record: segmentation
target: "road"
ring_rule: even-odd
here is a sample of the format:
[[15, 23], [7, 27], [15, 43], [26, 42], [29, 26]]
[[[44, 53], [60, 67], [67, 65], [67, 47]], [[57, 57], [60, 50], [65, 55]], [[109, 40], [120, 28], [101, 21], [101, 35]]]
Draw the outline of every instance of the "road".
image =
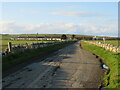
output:
[[78, 41], [77, 43], [70, 45], [56, 52], [55, 56], [51, 56], [40, 62], [33, 63], [24, 67], [16, 72], [4, 77], [2, 82], [3, 84], [3, 88], [97, 88], [100, 86], [103, 74], [102, 70], [100, 66], [100, 63], [96, 57], [96, 56], [89, 52], [85, 50], [80, 48], [79, 43]]

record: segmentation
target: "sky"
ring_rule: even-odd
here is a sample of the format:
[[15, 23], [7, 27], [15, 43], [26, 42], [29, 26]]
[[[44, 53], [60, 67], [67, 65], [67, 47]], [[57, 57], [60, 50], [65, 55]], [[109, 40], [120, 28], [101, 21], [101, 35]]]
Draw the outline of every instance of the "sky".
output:
[[0, 3], [0, 12], [2, 12], [2, 14], [0, 16], [0, 29], [1, 33], [6, 34], [37, 34], [35, 33], [44, 34], [74, 34], [89, 35], [108, 36], [118, 36], [118, 3], [116, 2], [3, 2], [5, 3]]

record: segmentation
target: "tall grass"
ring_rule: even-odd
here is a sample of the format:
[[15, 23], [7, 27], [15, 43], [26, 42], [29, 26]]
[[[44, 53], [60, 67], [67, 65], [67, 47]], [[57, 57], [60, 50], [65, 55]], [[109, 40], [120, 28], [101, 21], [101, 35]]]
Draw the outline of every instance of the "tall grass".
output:
[[83, 41], [80, 43], [82, 43], [82, 47], [87, 50], [97, 55], [107, 64], [110, 69], [110, 73], [105, 75], [104, 80], [105, 81], [101, 84], [105, 87], [108, 88], [116, 88], [120, 87], [120, 77], [118, 73], [118, 71], [120, 68], [120, 67], [117, 66], [120, 65], [120, 62], [118, 61], [120, 53], [113, 53], [109, 51], [107, 51], [104, 49], [100, 47], [90, 44], [87, 43]]

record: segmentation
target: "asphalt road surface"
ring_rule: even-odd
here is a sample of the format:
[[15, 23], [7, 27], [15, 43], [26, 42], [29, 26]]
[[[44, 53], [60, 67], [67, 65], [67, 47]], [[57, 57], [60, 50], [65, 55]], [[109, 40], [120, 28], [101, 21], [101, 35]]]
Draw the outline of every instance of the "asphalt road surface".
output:
[[3, 88], [99, 88], [102, 78], [103, 75], [102, 70], [100, 66], [100, 63], [96, 57], [96, 56], [89, 52], [85, 50], [80, 48], [79, 43], [78, 41], [77, 43], [70, 45], [56, 52], [55, 56], [52, 56], [40, 62], [33, 63], [24, 67], [16, 72], [9, 75], [3, 78], [2, 82], [3, 84]]

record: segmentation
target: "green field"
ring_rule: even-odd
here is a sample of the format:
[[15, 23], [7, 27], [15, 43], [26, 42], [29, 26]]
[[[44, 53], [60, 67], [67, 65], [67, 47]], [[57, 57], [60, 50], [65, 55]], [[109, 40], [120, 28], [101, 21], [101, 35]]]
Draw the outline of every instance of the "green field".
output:
[[[12, 37], [25, 36], [43, 36], [44, 38], [44, 36], [57, 37], [61, 37], [62, 34], [20, 34], [12, 35], [8, 34], [10, 35], [5, 34], [1, 35], [2, 37], [2, 39], [10, 39]], [[78, 37], [92, 37], [94, 36], [84, 35], [75, 35]], [[71, 37], [73, 35], [71, 34], [66, 34], [67, 37]]]
[[[105, 43], [111, 44], [117, 46], [119, 46], [120, 41], [116, 40], [106, 40]], [[102, 40], [96, 40], [103, 43], [105, 42]]]
[[[102, 48], [95, 45], [89, 44], [84, 42], [84, 41], [80, 42], [82, 43], [82, 47], [87, 50], [95, 54], [101, 58], [108, 66], [110, 69], [110, 73], [105, 75], [104, 80], [102, 84], [102, 86], [106, 87], [107, 88], [116, 88], [120, 87], [120, 81], [119, 83], [120, 77], [118, 73], [118, 69], [119, 71], [120, 67], [117, 66], [120, 65], [120, 62], [118, 62], [119, 57], [120, 53], [113, 53], [109, 51], [105, 50]], [[109, 86], [106, 85], [109, 84]]]
[[2, 39], [9, 39], [13, 37], [24, 36], [62, 36], [58, 34], [17, 34], [15, 35], [2, 35]]
[[[13, 46], [16, 45], [29, 43], [35, 43], [40, 42], [38, 43], [43, 42], [51, 42], [49, 40], [45, 41], [41, 41], [31, 40], [0, 40], [0, 42], [3, 42], [1, 43], [0, 44], [1, 47], [2, 45], [2, 51], [4, 51], [7, 47], [8, 42], [12, 42]], [[54, 39], [54, 41], [55, 41], [55, 40]]]
[[[1, 41], [0, 46], [2, 46], [2, 50], [0, 51], [5, 51], [5, 50], [7, 47], [8, 42], [12, 42], [13, 46], [16, 45], [21, 44], [30, 43], [43, 42], [49, 42], [49, 40], [45, 41], [41, 41], [31, 40], [11, 40], [12, 37], [25, 36], [44, 36], [42, 37], [46, 36], [50, 36], [51, 38], [51, 36], [56, 37], [61, 37], [62, 34], [19, 34], [13, 35], [7, 34], [3, 34], [1, 35], [2, 37], [0, 41], [0, 43]], [[66, 33], [67, 37], [71, 37], [73, 35], [67, 34]], [[78, 36], [83, 36], [83, 37], [87, 35], [75, 35]], [[52, 40], [52, 41], [56, 41], [54, 40]], [[89, 37], [89, 36], [88, 35], [88, 37]], [[50, 41], [51, 41], [51, 40], [50, 40]]]
[[[3, 44], [0, 44], [1, 45], [7, 45], [8, 43], [9, 42], [13, 42], [11, 43], [17, 45], [20, 44], [31, 43], [44, 42], [51, 42], [49, 40], [45, 41], [41, 41], [31, 40], [0, 40], [2, 43]], [[54, 39], [54, 41], [55, 41], [55, 40]]]

